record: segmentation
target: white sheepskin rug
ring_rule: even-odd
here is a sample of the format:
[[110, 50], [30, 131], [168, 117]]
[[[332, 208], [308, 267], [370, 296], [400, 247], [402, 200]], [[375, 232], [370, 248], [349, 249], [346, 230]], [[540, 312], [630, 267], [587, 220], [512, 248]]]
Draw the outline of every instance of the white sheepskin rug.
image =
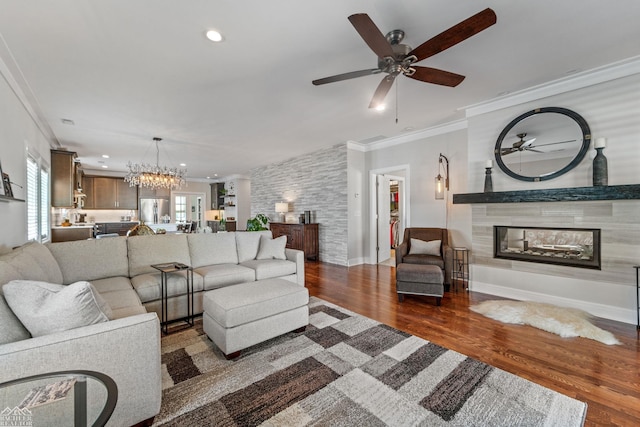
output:
[[608, 345], [620, 344], [613, 334], [597, 327], [589, 322], [590, 314], [582, 310], [557, 306], [549, 304], [526, 301], [492, 300], [482, 302], [470, 307], [471, 310], [493, 319], [506, 323], [529, 325], [565, 337], [582, 337], [592, 339]]

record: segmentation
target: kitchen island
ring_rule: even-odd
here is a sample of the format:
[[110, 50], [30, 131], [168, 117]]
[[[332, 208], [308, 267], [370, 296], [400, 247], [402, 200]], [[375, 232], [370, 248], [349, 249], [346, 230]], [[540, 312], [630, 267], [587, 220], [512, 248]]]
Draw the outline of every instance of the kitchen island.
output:
[[94, 225], [93, 223], [80, 223], [69, 226], [63, 226], [59, 225], [51, 227], [51, 240], [53, 243], [77, 240], [86, 240], [94, 237], [93, 233]]

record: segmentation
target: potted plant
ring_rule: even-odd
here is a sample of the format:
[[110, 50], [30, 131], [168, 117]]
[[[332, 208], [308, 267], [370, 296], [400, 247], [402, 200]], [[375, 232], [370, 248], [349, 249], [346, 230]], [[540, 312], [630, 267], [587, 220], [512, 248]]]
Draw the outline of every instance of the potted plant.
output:
[[253, 218], [247, 219], [247, 231], [254, 231], [269, 230], [266, 226], [269, 220], [267, 216], [263, 214], [258, 214]]

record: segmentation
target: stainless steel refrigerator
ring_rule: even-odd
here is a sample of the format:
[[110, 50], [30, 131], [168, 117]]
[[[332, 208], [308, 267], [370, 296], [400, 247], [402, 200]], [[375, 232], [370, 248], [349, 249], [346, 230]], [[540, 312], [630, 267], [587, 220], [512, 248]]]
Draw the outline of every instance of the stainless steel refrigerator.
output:
[[170, 212], [170, 199], [166, 198], [141, 198], [140, 203], [139, 218], [142, 222], [153, 224], [162, 223], [165, 216], [169, 218]]

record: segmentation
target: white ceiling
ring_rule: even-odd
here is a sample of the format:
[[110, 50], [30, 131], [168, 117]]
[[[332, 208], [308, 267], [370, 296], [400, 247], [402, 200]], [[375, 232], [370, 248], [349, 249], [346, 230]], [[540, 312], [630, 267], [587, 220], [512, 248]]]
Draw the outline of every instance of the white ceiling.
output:
[[[154, 136], [161, 137], [160, 163], [172, 166], [185, 162], [191, 179], [249, 173], [250, 169], [348, 141], [366, 142], [412, 132], [465, 117], [463, 107], [617, 61], [640, 55], [640, 0], [540, 0], [534, 1], [478, 0], [255, 0], [233, 1], [211, 0], [4, 0], [0, 17], [0, 33], [5, 45], [0, 47], [0, 57], [44, 121], [60, 145], [78, 153], [85, 170], [99, 170], [103, 160], [110, 171], [125, 172], [127, 161], [155, 163]], [[463, 74], [467, 77], [456, 89], [428, 84], [400, 76], [388, 96], [389, 108], [382, 113], [367, 108], [382, 74], [314, 87], [310, 81], [335, 74], [376, 67], [378, 61], [346, 18], [353, 13], [367, 12], [383, 33], [399, 28], [406, 32], [404, 43], [414, 47], [489, 6], [497, 14], [497, 24], [453, 47], [418, 64]], [[226, 39], [216, 45], [203, 37], [207, 29], [218, 29]], [[61, 119], [73, 119], [75, 126], [63, 124]]]

